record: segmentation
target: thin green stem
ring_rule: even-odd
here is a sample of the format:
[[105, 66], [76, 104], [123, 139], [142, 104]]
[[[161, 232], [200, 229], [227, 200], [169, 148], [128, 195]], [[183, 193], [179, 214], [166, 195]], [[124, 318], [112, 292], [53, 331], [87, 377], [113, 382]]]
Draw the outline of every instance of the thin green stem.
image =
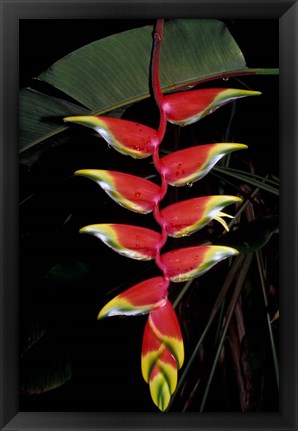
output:
[[217, 327], [215, 338], [215, 344], [219, 338], [220, 333], [222, 325], [224, 314], [225, 303], [225, 299], [224, 299], [221, 305], [219, 315]]
[[273, 187], [267, 184], [266, 184], [264, 179], [261, 181], [256, 180], [248, 175], [233, 172], [229, 169], [218, 166], [217, 166], [213, 168], [213, 169], [218, 172], [222, 173], [235, 178], [239, 180], [244, 181], [248, 183], [278, 196], [279, 196], [279, 189]]
[[[231, 105], [231, 112], [225, 135], [224, 138], [224, 142], [229, 142], [230, 140], [229, 135], [230, 137], [230, 131], [232, 122], [235, 115], [236, 105], [235, 100]], [[228, 167], [230, 158], [231, 153], [230, 155], [229, 153], [225, 163], [225, 166]]]
[[239, 209], [236, 213], [234, 217], [230, 222], [228, 225], [229, 227], [229, 229], [234, 225], [237, 219], [245, 209], [251, 201], [257, 194], [259, 192], [259, 188], [256, 188], [251, 194], [248, 200], [247, 198], [246, 201], [244, 201]]
[[252, 177], [258, 179], [263, 182], [275, 185], [278, 187], [279, 187], [279, 179], [277, 178], [271, 180], [268, 178], [268, 174], [266, 177], [263, 177], [254, 173], [241, 170], [233, 168], [231, 168], [227, 166], [223, 167], [224, 166], [220, 167], [223, 168], [226, 172], [239, 173], [240, 175], [244, 175], [250, 177]]
[[193, 281], [194, 280], [190, 280], [186, 282], [183, 288], [184, 289], [181, 289], [179, 294], [173, 303], [173, 306], [175, 309], [183, 297], [187, 292]]
[[279, 75], [279, 68], [248, 68], [248, 71], [253, 72], [257, 75]]
[[256, 250], [256, 255], [259, 273], [261, 284], [264, 301], [265, 306], [266, 310], [266, 317], [268, 328], [273, 358], [277, 386], [279, 390], [279, 365], [277, 353], [271, 325], [271, 319], [268, 308], [268, 300], [266, 290], [266, 283], [264, 275], [265, 272], [263, 263], [261, 251], [259, 249], [257, 252]]
[[213, 378], [217, 364], [226, 336], [228, 328], [236, 306], [244, 283], [246, 278], [247, 273], [252, 261], [253, 255], [249, 253], [245, 258], [239, 277], [236, 284], [232, 299], [231, 300], [229, 308], [227, 312], [227, 316], [225, 324], [219, 344], [216, 353], [212, 366], [203, 397], [200, 408], [200, 412], [203, 412], [205, 405], [209, 392]]

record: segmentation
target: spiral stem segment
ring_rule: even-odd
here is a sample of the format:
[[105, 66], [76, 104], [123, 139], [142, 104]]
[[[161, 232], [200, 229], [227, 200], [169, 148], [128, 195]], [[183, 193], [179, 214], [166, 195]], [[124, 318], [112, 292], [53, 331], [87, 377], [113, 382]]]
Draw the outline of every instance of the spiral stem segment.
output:
[[159, 225], [161, 229], [161, 237], [155, 259], [155, 263], [161, 270], [166, 281], [170, 282], [165, 275], [165, 267], [161, 259], [161, 250], [167, 240], [167, 233], [165, 227], [164, 220], [161, 215], [159, 208], [159, 204], [166, 195], [168, 186], [165, 176], [165, 168], [160, 159], [159, 154], [159, 147], [164, 138], [167, 124], [167, 118], [163, 108], [164, 104], [164, 97], [161, 90], [159, 70], [160, 56], [161, 45], [163, 37], [163, 33], [164, 19], [158, 19], [154, 31], [154, 41], [152, 59], [152, 82], [154, 98], [159, 109], [160, 117], [159, 126], [157, 132], [158, 145], [156, 147], [153, 153], [153, 163], [161, 178], [161, 187], [159, 197], [154, 208], [153, 214], [156, 221]]

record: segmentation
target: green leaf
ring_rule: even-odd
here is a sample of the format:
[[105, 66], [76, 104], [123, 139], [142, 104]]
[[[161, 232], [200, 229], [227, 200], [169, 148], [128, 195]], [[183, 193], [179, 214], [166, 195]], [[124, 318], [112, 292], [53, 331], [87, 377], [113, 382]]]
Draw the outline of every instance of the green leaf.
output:
[[[150, 64], [153, 26], [146, 26], [107, 37], [80, 48], [57, 62], [39, 76], [39, 80], [49, 83], [88, 109], [89, 114], [103, 114], [143, 99], [149, 97], [150, 83]], [[180, 19], [166, 21], [160, 64], [161, 84], [164, 91], [191, 86], [196, 83], [228, 74], [248, 71], [240, 49], [224, 24], [216, 20]], [[53, 121], [53, 117], [61, 117], [86, 113], [83, 107], [26, 89], [21, 92], [20, 103], [20, 150], [22, 151], [66, 129]]]
[[23, 338], [21, 344], [21, 357], [41, 339], [44, 335], [46, 331], [45, 330], [41, 325], [41, 324], [37, 322], [31, 324], [26, 332], [26, 335], [21, 338]]
[[78, 261], [68, 261], [70, 262], [59, 263], [55, 264], [46, 275], [46, 279], [51, 282], [55, 283], [64, 284], [69, 284], [73, 285], [73, 283], [81, 281], [85, 279], [90, 275], [91, 269], [86, 263]]
[[[110, 111], [120, 104], [126, 104], [128, 100], [135, 101], [149, 96], [149, 78], [153, 27], [148, 26], [131, 30], [102, 39], [77, 50], [53, 65], [38, 77], [41, 81], [46, 81], [90, 109], [96, 111]], [[244, 58], [239, 48], [223, 23], [216, 20], [185, 20], [181, 19], [166, 21], [160, 64], [161, 85], [164, 90], [172, 89], [190, 84], [200, 79], [229, 71], [242, 69], [246, 67]]]
[[27, 354], [22, 361], [21, 368], [21, 393], [28, 394], [40, 394], [57, 388], [61, 386], [71, 379], [72, 371], [69, 357], [63, 352], [59, 352], [59, 345], [58, 342], [54, 349], [49, 350], [49, 347], [43, 348]]
[[72, 375], [72, 368], [70, 360], [70, 356], [68, 350], [68, 344], [65, 343], [68, 327], [57, 327], [53, 330], [42, 330], [45, 332], [40, 332], [41, 326], [36, 324], [31, 326], [34, 331], [31, 335], [35, 334], [35, 343], [31, 344], [30, 348], [25, 351], [21, 358], [20, 367], [20, 392], [27, 395], [40, 394], [60, 387], [70, 380]]
[[19, 96], [20, 118], [19, 149], [21, 152], [28, 149], [39, 142], [41, 137], [44, 140], [49, 138], [55, 134], [61, 132], [66, 129], [62, 119], [66, 112], [70, 114], [77, 115], [90, 112], [87, 109], [61, 99], [40, 93], [30, 88], [21, 89]]

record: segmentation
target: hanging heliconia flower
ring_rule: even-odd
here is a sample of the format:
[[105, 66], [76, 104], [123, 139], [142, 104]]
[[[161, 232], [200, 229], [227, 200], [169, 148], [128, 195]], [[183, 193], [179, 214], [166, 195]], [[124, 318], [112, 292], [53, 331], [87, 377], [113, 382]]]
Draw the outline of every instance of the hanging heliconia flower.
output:
[[109, 170], [89, 169], [77, 170], [75, 174], [93, 180], [117, 203], [127, 209], [142, 214], [152, 213], [160, 228], [160, 233], [144, 227], [122, 224], [94, 224], [83, 227], [79, 232], [90, 234], [96, 237], [113, 250], [123, 256], [139, 260], [154, 260], [162, 274], [143, 281], [119, 294], [108, 302], [99, 312], [98, 319], [118, 315], [136, 315], [149, 314], [144, 330], [141, 359], [141, 366], [143, 378], [149, 385], [151, 397], [155, 405], [162, 411], [166, 410], [177, 385], [178, 371], [183, 366], [184, 350], [182, 335], [176, 313], [168, 298], [168, 291], [171, 282], [178, 283], [200, 276], [218, 263], [229, 257], [237, 255], [239, 251], [230, 247], [215, 245], [202, 245], [177, 249], [160, 254], [168, 236], [177, 237], [189, 235], [205, 226], [212, 220], [217, 220], [226, 230], [230, 229], [223, 217], [233, 217], [221, 211], [227, 206], [241, 203], [241, 198], [234, 196], [204, 196], [174, 203], [162, 209], [158, 208], [167, 191], [168, 185], [183, 186], [202, 179], [222, 157], [235, 151], [245, 149], [248, 145], [237, 143], [212, 143], [179, 150], [160, 158], [159, 147], [165, 135], [167, 122], [184, 126], [197, 121], [227, 103], [246, 96], [260, 95], [260, 92], [234, 89], [205, 89], [186, 91], [165, 95], [161, 91], [159, 73], [159, 59], [163, 33], [163, 20], [157, 20], [154, 36], [154, 44], [152, 56], [152, 84], [154, 95], [160, 114], [160, 123], [157, 130], [135, 122], [102, 116], [65, 117], [64, 121], [81, 124], [96, 130], [107, 143], [121, 153], [136, 158], [152, 157], [154, 166], [160, 177], [161, 186], [134, 175]]

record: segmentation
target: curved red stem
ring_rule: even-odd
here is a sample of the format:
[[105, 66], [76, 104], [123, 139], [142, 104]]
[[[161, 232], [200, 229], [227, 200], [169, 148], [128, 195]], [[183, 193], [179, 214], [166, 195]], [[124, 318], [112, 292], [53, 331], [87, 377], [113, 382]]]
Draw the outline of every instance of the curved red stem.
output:
[[164, 102], [164, 97], [161, 90], [159, 69], [161, 45], [163, 37], [163, 33], [164, 19], [158, 19], [154, 31], [154, 42], [152, 58], [152, 84], [154, 96], [160, 112], [160, 119], [159, 126], [157, 133], [158, 144], [153, 154], [153, 162], [156, 169], [159, 173], [161, 177], [161, 189], [158, 201], [155, 206], [153, 214], [156, 221], [161, 226], [161, 237], [155, 260], [156, 264], [160, 268], [164, 275], [164, 278], [168, 281], [165, 275], [165, 267], [162, 262], [160, 253], [167, 240], [167, 233], [165, 229], [164, 222], [159, 210], [159, 204], [166, 194], [168, 185], [165, 176], [165, 169], [159, 157], [159, 146], [164, 138], [167, 124], [167, 119], [163, 108]]

